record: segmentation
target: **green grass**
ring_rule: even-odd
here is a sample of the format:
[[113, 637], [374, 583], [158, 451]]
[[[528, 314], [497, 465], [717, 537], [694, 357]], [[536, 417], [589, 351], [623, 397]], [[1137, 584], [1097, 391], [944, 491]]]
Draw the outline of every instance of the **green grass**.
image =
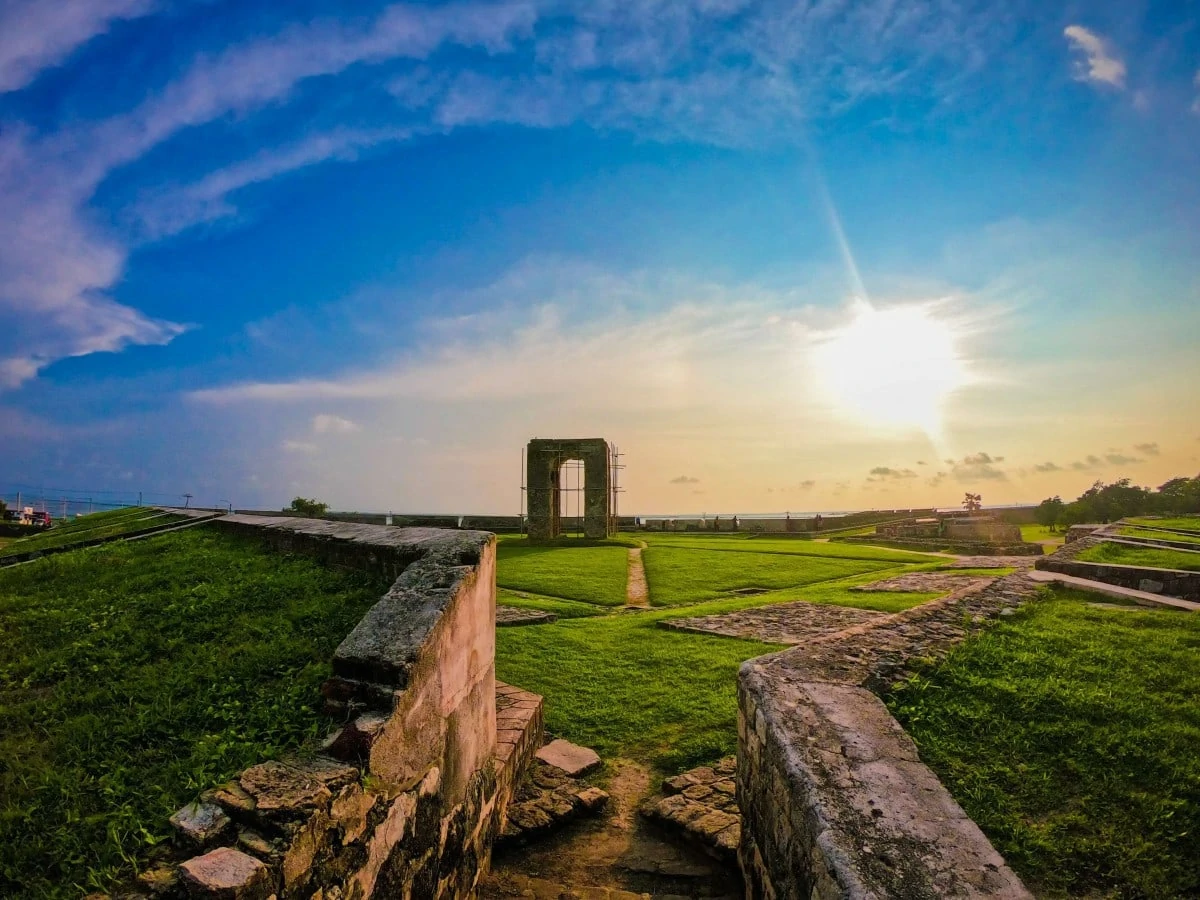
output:
[[[684, 596], [699, 603], [617, 614], [584, 603], [556, 599], [564, 583], [580, 579], [572, 568], [582, 560], [586, 566], [598, 566], [593, 549], [553, 548], [539, 553], [513, 552], [501, 544], [497, 578], [503, 585], [512, 582], [514, 567], [526, 577], [527, 590], [500, 589], [498, 603], [557, 612], [562, 619], [550, 625], [499, 629], [497, 636], [497, 673], [500, 678], [543, 695], [549, 730], [598, 750], [602, 756], [633, 758], [668, 773], [730, 754], [736, 750], [736, 670], [743, 660], [778, 648], [773, 644], [669, 631], [656, 626], [663, 619], [730, 612], [769, 604], [802, 600], [894, 612], [938, 596], [931, 593], [854, 593], [849, 587], [902, 571], [933, 567], [927, 556], [874, 551], [870, 548], [841, 548], [866, 553], [866, 559], [822, 552], [826, 545], [786, 542], [787, 552], [752, 552], [744, 537], [699, 537], [699, 550], [655, 536], [644, 553], [653, 603], [664, 604]], [[762, 595], [718, 597], [731, 586], [775, 586]], [[924, 567], [895, 562], [893, 556], [924, 561]], [[518, 552], [525, 549], [519, 541], [508, 541]]]
[[835, 558], [824, 555], [737, 552], [665, 546], [653, 546], [642, 553], [652, 605], [666, 606], [697, 602], [718, 597], [743, 588], [778, 589], [805, 585], [893, 567], [891, 563], [875, 560]]
[[922, 757], [1010, 863], [1041, 897], [1168, 898], [1200, 896], [1200, 665], [1200, 616], [1164, 611], [1101, 610], [1086, 606], [1092, 595], [1059, 590], [955, 649], [938, 667], [918, 677], [889, 699], [889, 706], [916, 741]]
[[1061, 544], [1065, 538], [1063, 531], [1051, 531], [1049, 526], [1034, 524], [1025, 524], [1020, 526], [1022, 538], [1025, 542], [1036, 543], [1042, 543], [1052, 541]]
[[901, 551], [860, 544], [827, 543], [790, 538], [752, 538], [741, 535], [668, 534], [648, 534], [644, 536], [649, 547], [671, 547], [718, 551], [728, 551], [761, 554], [780, 554], [848, 559], [874, 560], [896, 562], [925, 563], [939, 561], [939, 557], [908, 551]]
[[69, 545], [74, 543], [123, 534], [163, 524], [186, 521], [186, 516], [164, 513], [151, 507], [131, 507], [123, 509], [91, 514], [14, 541], [0, 549], [0, 557], [34, 551], [42, 551]]
[[1076, 557], [1082, 561], [1200, 571], [1200, 553], [1164, 548], [1147, 548], [1109, 542], [1103, 542], [1085, 550]]
[[527, 592], [516, 592], [498, 587], [497, 596], [497, 604], [519, 608], [540, 610], [555, 613], [561, 618], [576, 618], [600, 615], [604, 611], [593, 604], [544, 596]]
[[520, 540], [509, 540], [497, 544], [497, 584], [501, 587], [519, 591], [526, 591], [548, 597], [579, 601], [604, 606], [622, 606], [626, 600], [628, 550], [622, 546], [602, 546], [536, 545]]
[[251, 765], [302, 746], [325, 730], [318, 709], [320, 684], [328, 675], [333, 650], [385, 588], [383, 584], [301, 559], [261, 551], [230, 536], [197, 528], [132, 543], [121, 542], [57, 555], [0, 573], [0, 895], [39, 898], [77, 897], [87, 890], [102, 890], [132, 866], [138, 855], [168, 835], [167, 817], [199, 792]]
[[656, 627], [653, 613], [634, 613], [560, 622], [543, 626], [499, 629], [497, 635], [497, 677], [543, 695], [548, 730], [593, 748], [604, 758], [622, 757], [643, 760], [663, 772], [674, 772], [736, 751], [736, 673], [741, 661], [779, 648], [755, 642], [674, 632]]
[[1130, 518], [1125, 521], [1134, 524], [1140, 524], [1188, 531], [1200, 534], [1200, 516], [1185, 516], [1183, 517], [1166, 517], [1162, 518], [1140, 517]]
[[1120, 535], [1146, 539], [1164, 541], [1175, 541], [1200, 545], [1200, 533], [1193, 535], [1153, 530], [1144, 528], [1128, 527], [1121, 527], [1118, 532]]

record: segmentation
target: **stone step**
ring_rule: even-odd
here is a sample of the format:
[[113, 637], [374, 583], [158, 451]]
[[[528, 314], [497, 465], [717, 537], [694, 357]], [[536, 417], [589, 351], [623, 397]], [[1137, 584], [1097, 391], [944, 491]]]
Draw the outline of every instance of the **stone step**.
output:
[[1131, 601], [1143, 606], [1174, 609], [1193, 612], [1200, 611], [1200, 603], [1082, 578], [1061, 573], [1042, 570], [1033, 570], [1028, 573], [1028, 577], [1035, 581], [1045, 583], [1055, 582], [1093, 593]]
[[[695, 894], [674, 894], [626, 891], [620, 888], [595, 885], [567, 885], [544, 879], [522, 875], [513, 875], [500, 878], [491, 878], [484, 882], [479, 893], [480, 900], [501, 900], [505, 898], [524, 898], [528, 900], [694, 900]], [[708, 900], [743, 900], [738, 894], [707, 895]]]

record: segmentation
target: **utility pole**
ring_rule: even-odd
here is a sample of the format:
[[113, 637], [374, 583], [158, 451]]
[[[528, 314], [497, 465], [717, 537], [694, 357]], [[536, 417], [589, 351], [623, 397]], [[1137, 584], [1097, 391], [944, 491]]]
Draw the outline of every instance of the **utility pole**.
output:
[[190, 499], [192, 499], [193, 495], [189, 493], [185, 493], [183, 496], [185, 499], [185, 508], [187, 508], [190, 503]]
[[138, 507], [142, 507], [142, 493], [140, 490], [138, 493], [138, 504], [137, 502]]

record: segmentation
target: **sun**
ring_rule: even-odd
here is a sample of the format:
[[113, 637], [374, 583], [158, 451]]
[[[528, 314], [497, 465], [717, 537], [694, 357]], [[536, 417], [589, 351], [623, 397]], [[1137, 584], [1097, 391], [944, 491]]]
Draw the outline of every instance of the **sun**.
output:
[[824, 335], [815, 348], [815, 365], [834, 408], [871, 428], [908, 431], [919, 430], [935, 441], [940, 440], [944, 404], [951, 394], [970, 382], [969, 372], [959, 350], [960, 336], [951, 322], [938, 315], [938, 305], [929, 303], [877, 309], [866, 300], [854, 301], [851, 322]]

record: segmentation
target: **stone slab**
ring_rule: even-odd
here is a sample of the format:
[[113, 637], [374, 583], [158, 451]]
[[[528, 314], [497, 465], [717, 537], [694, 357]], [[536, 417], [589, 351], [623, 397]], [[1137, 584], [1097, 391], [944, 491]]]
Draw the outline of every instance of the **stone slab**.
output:
[[535, 756], [545, 764], [556, 767], [571, 777], [580, 777], [598, 768], [601, 762], [600, 758], [594, 750], [576, 745], [563, 739], [555, 739], [538, 750]]
[[169, 822], [176, 829], [177, 833], [187, 841], [202, 848], [215, 843], [231, 829], [233, 823], [219, 804], [203, 801], [196, 801], [183, 807], [170, 817]]
[[945, 572], [915, 572], [892, 577], [866, 584], [850, 587], [851, 592], [948, 592], [973, 587], [981, 587], [989, 583], [992, 579]]
[[659, 622], [660, 627], [681, 631], [757, 640], [769, 643], [788, 644], [802, 644], [818, 636], [835, 633], [847, 627], [872, 620], [886, 614], [875, 611], [798, 601], [782, 604], [767, 605], [725, 614], [664, 620]]
[[1027, 556], [993, 556], [967, 555], [958, 557], [943, 567], [948, 569], [965, 568], [1009, 568], [1024, 569], [1033, 567], [1037, 561], [1037, 557]]
[[240, 851], [227, 847], [222, 847], [185, 862], [179, 867], [182, 880], [190, 896], [215, 900], [264, 900], [273, 893], [269, 870], [262, 862]]
[[496, 623], [497, 627], [549, 624], [557, 621], [558, 616], [549, 612], [538, 610], [506, 606], [496, 606]]

